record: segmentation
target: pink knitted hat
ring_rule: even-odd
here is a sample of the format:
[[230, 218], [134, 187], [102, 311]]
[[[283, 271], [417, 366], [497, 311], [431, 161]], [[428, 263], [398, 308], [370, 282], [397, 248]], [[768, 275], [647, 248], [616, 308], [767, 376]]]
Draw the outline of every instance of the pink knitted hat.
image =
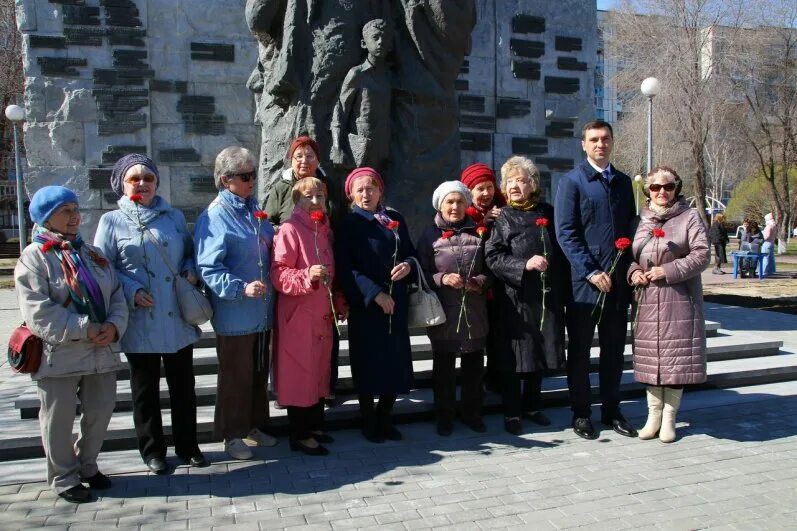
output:
[[361, 167], [353, 170], [346, 179], [345, 184], [345, 192], [346, 196], [350, 201], [352, 198], [352, 185], [356, 179], [365, 176], [371, 176], [376, 180], [381, 192], [384, 192], [384, 182], [378, 171], [370, 167]]

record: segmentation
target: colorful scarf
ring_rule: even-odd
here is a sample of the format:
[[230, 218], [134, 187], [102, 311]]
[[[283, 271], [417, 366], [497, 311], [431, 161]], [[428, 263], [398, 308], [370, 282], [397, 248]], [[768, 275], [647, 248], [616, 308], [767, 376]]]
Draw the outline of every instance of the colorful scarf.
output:
[[[375, 219], [379, 222], [386, 227], [389, 227], [389, 224], [393, 221], [388, 215], [385, 208], [381, 202], [380, 202], [374, 214]], [[398, 230], [392, 231], [398, 240]]]
[[[62, 235], [37, 227], [33, 240], [41, 245], [41, 253], [54, 252], [60, 263], [66, 285], [72, 302], [80, 314], [88, 315], [90, 320], [95, 323], [104, 323], [107, 318], [107, 313], [102, 292], [91, 272], [80, 255], [80, 250], [83, 246], [84, 242], [79, 234], [71, 241], [65, 240]], [[89, 248], [88, 255], [99, 267], [105, 267], [109, 265], [108, 261], [102, 255]]]
[[525, 212], [527, 212], [535, 209], [537, 205], [536, 201], [530, 198], [529, 198], [522, 202], [516, 202], [509, 199], [508, 204], [511, 208]]

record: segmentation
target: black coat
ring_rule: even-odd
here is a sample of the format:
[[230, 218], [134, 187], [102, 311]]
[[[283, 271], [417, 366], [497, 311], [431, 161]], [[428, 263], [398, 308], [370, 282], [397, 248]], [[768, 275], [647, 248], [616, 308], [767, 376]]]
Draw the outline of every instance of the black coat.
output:
[[[553, 222], [553, 206], [541, 202], [534, 210], [525, 212], [508, 207], [503, 208], [496, 221], [486, 245], [486, 257], [488, 266], [493, 275], [503, 281], [503, 290], [496, 293], [498, 312], [497, 318], [490, 323], [501, 346], [498, 350], [499, 370], [525, 373], [563, 368], [565, 363], [564, 306], [570, 288], [569, 265], [557, 242]], [[541, 333], [540, 324], [542, 313], [542, 277], [540, 271], [526, 271], [525, 264], [533, 255], [544, 255], [542, 233], [546, 236], [545, 244], [549, 265], [545, 275], [546, 288], [550, 289], [545, 298], [544, 325]], [[548, 218], [548, 227], [543, 230], [535, 224], [538, 218]]]
[[[412, 384], [413, 370], [407, 316], [408, 308], [407, 285], [418, 274], [414, 265], [410, 275], [393, 284], [392, 291], [395, 306], [391, 325], [389, 318], [373, 300], [381, 292], [390, 293], [390, 272], [393, 268], [396, 240], [393, 232], [375, 219], [373, 215], [355, 206], [352, 212], [342, 218], [335, 246], [336, 274], [350, 307], [348, 322], [350, 360], [354, 385], [358, 393], [375, 394], [408, 393]], [[398, 230], [399, 240], [396, 264], [416, 254], [404, 218], [396, 211], [387, 209], [388, 216], [400, 223]]]

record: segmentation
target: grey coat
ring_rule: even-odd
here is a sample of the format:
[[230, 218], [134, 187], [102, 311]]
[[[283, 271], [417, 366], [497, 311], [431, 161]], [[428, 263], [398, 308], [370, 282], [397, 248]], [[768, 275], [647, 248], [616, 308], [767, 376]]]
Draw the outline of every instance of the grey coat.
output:
[[[118, 353], [120, 344], [114, 343], [106, 347], [95, 346], [87, 338], [89, 316], [76, 313], [75, 304], [63, 305], [69, 296], [60, 263], [54, 252], [42, 253], [38, 243], [32, 243], [25, 248], [15, 268], [15, 287], [22, 315], [29, 329], [44, 342], [44, 357], [38, 371], [32, 377], [36, 380], [46, 377], [73, 376], [111, 372], [123, 368]], [[113, 266], [101, 267], [90, 258], [88, 252], [89, 247], [101, 254], [98, 248], [85, 244], [80, 251], [80, 256], [90, 270], [102, 293], [107, 311], [107, 322], [114, 324], [120, 337], [125, 334], [128, 318], [128, 307], [123, 290]]]
[[[629, 282], [636, 270], [648, 271], [655, 266], [663, 267], [666, 277], [636, 290], [634, 308], [637, 313], [633, 347], [634, 376], [637, 381], [651, 385], [682, 385], [703, 383], [706, 379], [706, 347], [701, 274], [709, 262], [709, 248], [706, 229], [697, 211], [689, 207], [681, 198], [670, 210], [660, 215], [646, 208], [641, 209], [641, 217], [632, 248], [633, 261], [627, 276]], [[649, 237], [653, 228], [662, 228], [666, 234], [661, 238]]]
[[[485, 348], [488, 329], [488, 321], [485, 292], [491, 282], [486, 272], [484, 257], [484, 247], [486, 236], [480, 238], [476, 233], [476, 223], [468, 216], [463, 227], [451, 230], [438, 212], [435, 219], [435, 225], [426, 229], [416, 245], [416, 251], [424, 273], [430, 285], [437, 293], [446, 314], [446, 323], [426, 329], [434, 351], [464, 353], [479, 351]], [[463, 290], [443, 285], [442, 279], [445, 274], [458, 272], [462, 277], [466, 276], [473, 262], [472, 278], [482, 287], [480, 293], [465, 293], [465, 312], [460, 320], [459, 316], [462, 303]], [[441, 237], [449, 229], [454, 234], [446, 238]]]

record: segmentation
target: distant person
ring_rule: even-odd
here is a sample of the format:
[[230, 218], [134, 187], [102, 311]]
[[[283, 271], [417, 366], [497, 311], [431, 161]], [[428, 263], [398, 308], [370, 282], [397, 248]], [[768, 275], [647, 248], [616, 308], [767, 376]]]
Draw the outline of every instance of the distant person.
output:
[[[685, 385], [700, 384], [706, 381], [706, 345], [701, 274], [709, 262], [709, 248], [705, 227], [698, 212], [690, 207], [681, 194], [683, 183], [675, 171], [667, 166], [658, 166], [647, 175], [643, 191], [649, 199], [639, 213], [641, 218], [632, 247], [633, 262], [627, 273], [628, 282], [642, 291], [638, 294], [633, 356], [635, 380], [647, 385], [648, 418], [646, 424], [639, 432], [639, 438], [645, 440], [658, 436], [662, 442], [669, 443], [676, 439], [676, 418]], [[671, 249], [679, 249], [675, 255]]]
[[[76, 194], [70, 189], [59, 186], [45, 186], [34, 194], [29, 207], [31, 219], [36, 223], [30, 244], [23, 250], [14, 271], [15, 288], [23, 318], [31, 332], [43, 340], [44, 348], [43, 358], [37, 372], [31, 375], [36, 383], [40, 402], [39, 423], [47, 467], [47, 483], [59, 497], [70, 503], [83, 503], [91, 500], [91, 492], [83, 483], [96, 490], [111, 488], [111, 480], [98, 470], [97, 461], [116, 402], [116, 372], [123, 367], [118, 354], [118, 342], [127, 328], [128, 306], [122, 286], [112, 265], [98, 248], [85, 243], [80, 234], [81, 215]], [[75, 443], [73, 432], [77, 399], [81, 406], [79, 434]]]
[[[555, 208], [557, 238], [571, 265], [572, 298], [566, 310], [569, 341], [567, 371], [573, 414], [573, 429], [576, 434], [587, 439], [596, 439], [597, 435], [590, 418], [591, 407], [590, 354], [595, 329], [597, 324], [600, 348], [599, 365], [599, 380], [602, 422], [622, 436], [636, 437], [637, 433], [620, 412], [620, 384], [623, 368], [623, 356], [627, 330], [627, 313], [632, 291], [624, 280], [629, 260], [627, 255], [621, 258], [611, 277], [609, 272], [617, 251], [614, 244], [618, 238], [631, 236], [635, 207], [630, 178], [610, 164], [613, 142], [613, 132], [610, 124], [601, 120], [586, 123], [582, 131], [582, 147], [588, 158], [560, 179]], [[595, 311], [600, 293], [606, 293], [602, 309]]]
[[726, 274], [721, 268], [723, 264], [727, 263], [726, 246], [729, 241], [728, 232], [724, 225], [724, 216], [721, 214], [716, 214], [709, 230], [708, 236], [710, 241], [714, 248], [715, 260], [715, 267], [712, 274]]
[[[749, 220], [744, 234], [742, 238], [741, 250], [747, 252], [757, 254], [761, 252], [761, 248], [764, 242], [763, 234], [757, 222], [753, 220]], [[751, 277], [756, 276], [757, 264], [758, 258], [743, 258], [741, 261], [741, 269], [740, 276], [745, 277]]]
[[765, 224], [762, 233], [764, 241], [761, 248], [761, 253], [764, 254], [763, 261], [764, 259], [764, 274], [768, 275], [776, 272], [775, 259], [775, 246], [777, 235], [777, 224], [772, 213], [768, 213], [764, 217]]

